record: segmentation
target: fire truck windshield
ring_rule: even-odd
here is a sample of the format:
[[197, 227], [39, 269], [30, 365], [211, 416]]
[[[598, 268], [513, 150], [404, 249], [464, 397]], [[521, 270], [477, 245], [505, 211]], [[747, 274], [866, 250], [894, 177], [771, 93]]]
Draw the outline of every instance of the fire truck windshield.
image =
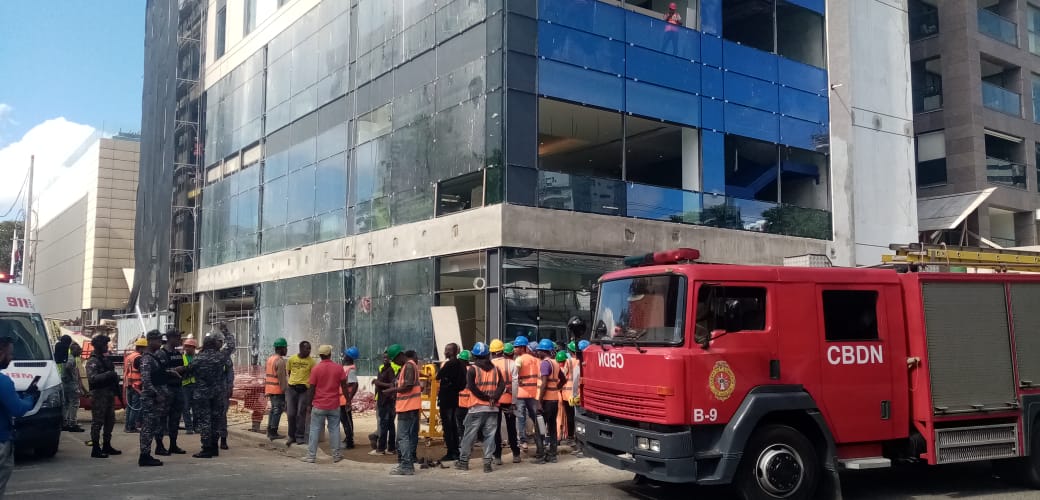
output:
[[619, 279], [601, 283], [597, 311], [592, 334], [593, 341], [604, 343], [622, 343], [631, 342], [637, 345], [674, 345], [683, 343], [683, 320], [686, 289], [686, 278], [675, 275], [658, 275]]

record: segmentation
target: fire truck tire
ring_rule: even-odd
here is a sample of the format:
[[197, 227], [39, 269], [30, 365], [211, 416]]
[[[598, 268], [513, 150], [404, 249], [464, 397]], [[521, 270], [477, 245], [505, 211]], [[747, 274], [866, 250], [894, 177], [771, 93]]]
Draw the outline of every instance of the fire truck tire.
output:
[[812, 499], [818, 485], [821, 469], [819, 460], [814, 446], [802, 433], [792, 427], [785, 425], [769, 424], [756, 429], [747, 443], [735, 480], [735, 485], [743, 500], [757, 500], [780, 499], [803, 500]]
[[38, 446], [34, 450], [34, 456], [39, 459], [44, 459], [54, 457], [58, 451], [60, 440], [60, 435], [58, 435], [49, 442]]
[[1022, 467], [1020, 477], [1025, 486], [1035, 489], [1040, 489], [1040, 432], [1032, 432], [1031, 455], [1022, 458]]

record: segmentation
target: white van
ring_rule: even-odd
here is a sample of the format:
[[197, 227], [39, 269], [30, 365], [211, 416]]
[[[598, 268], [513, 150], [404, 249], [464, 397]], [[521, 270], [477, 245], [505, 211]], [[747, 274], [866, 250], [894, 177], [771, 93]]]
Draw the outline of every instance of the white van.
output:
[[20, 285], [0, 283], [0, 336], [14, 339], [14, 353], [13, 360], [4, 372], [13, 380], [16, 390], [20, 392], [28, 388], [36, 376], [41, 377], [37, 385], [41, 394], [36, 406], [22, 417], [15, 419], [14, 443], [16, 451], [22, 453], [31, 448], [37, 457], [47, 458], [55, 455], [58, 449], [62, 424], [62, 392], [60, 376], [53, 358], [53, 352], [43, 318], [36, 309], [34, 298], [27, 288]]

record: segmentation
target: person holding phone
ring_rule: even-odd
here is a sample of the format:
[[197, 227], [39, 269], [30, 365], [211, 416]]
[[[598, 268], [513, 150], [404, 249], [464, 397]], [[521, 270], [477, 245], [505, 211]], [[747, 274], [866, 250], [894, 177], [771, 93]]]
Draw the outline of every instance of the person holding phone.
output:
[[[0, 499], [4, 496], [8, 482], [14, 468], [14, 446], [12, 432], [14, 418], [23, 416], [35, 406], [40, 394], [37, 385], [41, 377], [37, 375], [22, 396], [15, 389], [13, 381], [5, 374], [0, 373]], [[0, 370], [7, 369], [13, 357], [13, 338], [3, 336], [0, 340]]]

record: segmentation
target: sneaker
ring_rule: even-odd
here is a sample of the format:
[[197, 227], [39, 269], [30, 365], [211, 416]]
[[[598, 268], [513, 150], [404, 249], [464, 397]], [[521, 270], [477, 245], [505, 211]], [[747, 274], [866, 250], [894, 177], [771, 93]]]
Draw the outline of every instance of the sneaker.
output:
[[484, 465], [483, 472], [485, 473], [489, 473], [493, 472], [492, 464], [488, 463], [485, 463]]
[[388, 450], [384, 452], [384, 455], [391, 456], [395, 456], [397, 455], [397, 451], [395, 450]]
[[464, 471], [469, 471], [468, 462], [464, 462], [460, 460], [455, 462], [454, 467], [457, 470]]
[[520, 444], [520, 448], [524, 451], [526, 452], [528, 449], [528, 444], [525, 442]]
[[530, 463], [537, 464], [543, 464], [547, 463], [547, 460], [545, 456], [535, 456], [533, 461]]
[[368, 452], [368, 455], [375, 456], [381, 456], [385, 454], [385, 452], [377, 450], [370, 450], [372, 451]]
[[516, 464], [517, 463], [521, 463], [521, 457], [519, 454], [515, 454], [513, 457], [512, 463]]
[[337, 463], [343, 460], [344, 457], [341, 455], [336, 455], [334, 456], [333, 457], [333, 463]]
[[401, 476], [410, 476], [414, 475], [414, 469], [403, 469], [399, 466], [395, 466], [390, 472], [390, 475]]
[[555, 455], [553, 455], [546, 458], [546, 461], [550, 463], [557, 463], [558, 461], [558, 457]]
[[503, 462], [501, 458], [495, 458], [493, 462], [495, 464], [493, 465], [499, 466], [503, 465]]
[[301, 457], [301, 461], [307, 463], [315, 463], [316, 461], [316, 457], [310, 456], [306, 456], [302, 458]]

